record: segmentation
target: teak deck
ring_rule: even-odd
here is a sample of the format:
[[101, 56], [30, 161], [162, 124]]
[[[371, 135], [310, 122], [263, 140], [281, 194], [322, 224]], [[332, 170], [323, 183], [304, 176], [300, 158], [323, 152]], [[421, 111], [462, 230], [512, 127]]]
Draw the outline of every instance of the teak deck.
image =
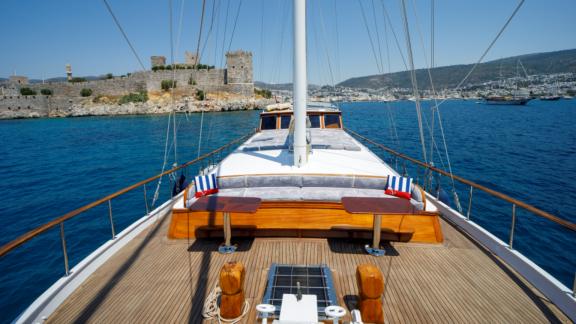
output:
[[386, 282], [383, 299], [385, 318], [388, 323], [530, 323], [568, 322], [567, 318], [543, 296], [496, 258], [474, 244], [445, 222], [441, 221], [444, 238], [443, 244], [394, 243], [386, 248], [388, 253], [385, 257], [373, 257], [364, 253], [363, 242], [348, 242], [344, 240], [271, 238], [260, 238], [240, 241], [239, 251], [232, 255], [222, 255], [215, 252], [221, 240], [173, 240], [166, 238], [170, 214], [142, 233], [87, 279], [55, 312], [47, 321], [54, 323], [88, 322], [99, 323], [202, 323], [201, 313], [204, 301], [217, 281], [219, 270], [226, 261], [241, 261], [246, 267], [245, 293], [250, 303], [250, 310], [245, 323], [255, 323], [256, 312], [253, 307], [260, 302], [265, 288], [267, 271], [271, 263], [310, 264], [326, 264], [332, 269], [340, 305], [353, 310], [357, 292], [355, 277], [356, 265], [363, 263], [373, 263], [382, 271]]

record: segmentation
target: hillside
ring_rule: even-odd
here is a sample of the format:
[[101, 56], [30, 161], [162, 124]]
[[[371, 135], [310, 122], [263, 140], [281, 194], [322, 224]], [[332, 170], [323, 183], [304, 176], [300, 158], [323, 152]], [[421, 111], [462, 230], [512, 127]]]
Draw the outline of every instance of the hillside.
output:
[[[499, 79], [501, 74], [504, 78], [516, 76], [519, 72], [522, 77], [524, 73], [518, 62], [519, 59], [529, 75], [540, 74], [568, 73], [576, 73], [576, 49], [553, 52], [530, 54], [505, 58], [479, 64], [465, 84], [476, 84]], [[395, 88], [411, 88], [410, 72], [404, 71], [394, 73], [352, 78], [337, 84], [340, 86], [356, 88], [371, 88], [376, 89], [388, 87]], [[430, 70], [436, 89], [453, 88], [457, 86], [471, 68], [473, 64], [459, 65], [439, 67]], [[420, 89], [430, 89], [429, 77], [426, 69], [415, 70]]]

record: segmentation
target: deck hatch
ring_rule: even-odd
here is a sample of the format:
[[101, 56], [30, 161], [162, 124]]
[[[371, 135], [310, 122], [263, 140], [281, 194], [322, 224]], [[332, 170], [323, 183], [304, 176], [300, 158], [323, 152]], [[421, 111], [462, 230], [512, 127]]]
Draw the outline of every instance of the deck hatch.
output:
[[332, 275], [330, 269], [325, 265], [290, 265], [273, 263], [269, 269], [267, 286], [262, 303], [276, 305], [275, 317], [279, 318], [283, 294], [297, 294], [297, 281], [300, 285], [302, 294], [309, 294], [316, 295], [318, 306], [318, 320], [326, 319], [324, 312], [325, 307], [332, 305], [337, 305], [336, 293], [334, 287]]

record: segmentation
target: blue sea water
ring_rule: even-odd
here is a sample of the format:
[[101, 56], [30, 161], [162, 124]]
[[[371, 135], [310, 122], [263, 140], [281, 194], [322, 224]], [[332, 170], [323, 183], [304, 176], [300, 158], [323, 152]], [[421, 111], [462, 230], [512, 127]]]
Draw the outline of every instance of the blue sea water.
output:
[[[167, 116], [124, 116], [0, 121], [0, 245], [4, 244], [24, 233], [65, 213], [160, 172], [163, 161]], [[447, 101], [441, 107], [444, 130], [454, 173], [528, 203], [562, 218], [576, 223], [576, 100], [545, 102], [534, 100], [526, 106], [496, 106], [480, 105], [472, 101]], [[64, 273], [59, 227], [55, 227], [0, 259], [0, 322], [9, 322]], [[391, 103], [344, 103], [340, 105], [346, 127], [399, 151], [420, 159], [422, 154], [413, 102]], [[576, 233], [523, 210], [518, 210], [514, 246], [570, 288], [576, 269]], [[111, 237], [107, 205], [101, 205], [65, 223], [67, 246], [71, 267]], [[201, 152], [208, 152], [249, 131], [257, 125], [258, 111], [204, 114]], [[507, 242], [509, 233], [512, 206], [479, 191], [474, 191], [470, 218]], [[177, 157], [180, 164], [197, 157], [201, 114], [178, 115]], [[140, 188], [112, 201], [116, 232], [121, 231], [145, 213], [144, 192]], [[465, 211], [468, 207], [468, 187], [456, 183], [456, 188]], [[168, 179], [164, 179], [157, 205], [169, 197], [170, 188]], [[407, 163], [406, 169], [413, 178], [422, 177], [418, 170]], [[390, 116], [394, 119], [399, 141], [392, 138]], [[439, 152], [443, 149], [436, 118], [435, 131]], [[424, 117], [430, 123], [430, 102], [424, 102]], [[442, 168], [447, 162], [434, 152], [435, 165]], [[394, 165], [394, 161], [380, 149], [373, 148], [376, 153]], [[148, 202], [152, 200], [155, 184], [147, 186]], [[447, 178], [439, 180], [449, 193], [451, 186]], [[174, 151], [172, 146], [169, 155], [173, 161]]]

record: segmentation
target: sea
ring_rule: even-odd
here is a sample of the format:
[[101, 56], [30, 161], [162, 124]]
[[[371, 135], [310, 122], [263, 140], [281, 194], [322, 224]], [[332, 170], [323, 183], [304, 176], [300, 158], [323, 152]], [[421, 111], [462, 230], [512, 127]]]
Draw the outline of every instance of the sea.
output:
[[[0, 122], [0, 246], [5, 244], [40, 225], [132, 184], [155, 175], [177, 163], [185, 163], [255, 129], [259, 111], [234, 112], [177, 115], [177, 141], [166, 140], [169, 116], [162, 115], [6, 120]], [[566, 220], [576, 221], [576, 100], [545, 101], [533, 100], [525, 106], [486, 106], [473, 100], [447, 100], [432, 113], [433, 101], [423, 101], [422, 108], [426, 155], [439, 168], [448, 169], [447, 147], [450, 164], [455, 174], [518, 199]], [[0, 259], [0, 322], [11, 322], [44, 291], [64, 274], [60, 227], [56, 226]], [[384, 145], [415, 158], [424, 159], [414, 102], [409, 101], [340, 103], [345, 127]], [[513, 246], [568, 287], [572, 287], [576, 270], [576, 233], [518, 207]], [[465, 214], [470, 208], [470, 219], [508, 243], [511, 225], [512, 205], [475, 189], [469, 206], [469, 187], [456, 182], [454, 186], [447, 177], [432, 178], [434, 191], [439, 188], [455, 207], [455, 192]], [[65, 222], [64, 231], [71, 268], [111, 237], [108, 203], [103, 204]], [[171, 196], [171, 179], [165, 176], [159, 186], [157, 181], [147, 185], [146, 191], [141, 187], [111, 201], [113, 219], [117, 233], [146, 214], [146, 207], [158, 206]], [[394, 158], [382, 150], [369, 146], [388, 163], [422, 183], [426, 178], [422, 170]], [[192, 178], [199, 168], [190, 168], [184, 175]]]

